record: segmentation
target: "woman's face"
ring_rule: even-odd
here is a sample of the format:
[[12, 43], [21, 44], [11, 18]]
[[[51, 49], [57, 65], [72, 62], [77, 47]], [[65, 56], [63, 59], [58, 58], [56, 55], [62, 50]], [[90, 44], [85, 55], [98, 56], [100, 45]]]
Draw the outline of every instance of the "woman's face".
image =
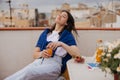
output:
[[63, 26], [67, 25], [68, 15], [66, 12], [62, 12], [58, 15], [57, 16], [55, 21], [57, 25], [58, 23], [59, 25]]

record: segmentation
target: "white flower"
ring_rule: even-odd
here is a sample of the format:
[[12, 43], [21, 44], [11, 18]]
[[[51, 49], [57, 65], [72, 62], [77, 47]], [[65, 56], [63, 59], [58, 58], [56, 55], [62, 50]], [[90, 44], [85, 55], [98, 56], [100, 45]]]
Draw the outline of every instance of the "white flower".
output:
[[116, 47], [112, 44], [110, 44], [109, 46], [108, 44], [108, 49], [111, 50], [112, 50]]
[[108, 49], [108, 52], [112, 52], [113, 49]]
[[118, 67], [117, 68], [117, 72], [120, 72], [120, 66]]
[[103, 56], [107, 53], [104, 52], [103, 51], [101, 55]]
[[113, 44], [116, 48], [120, 43], [120, 39], [116, 40], [113, 42]]
[[104, 58], [106, 59], [103, 59], [103, 61], [108, 62], [109, 61], [108, 58]]
[[107, 67], [105, 68], [106, 72], [111, 73], [111, 72], [110, 68]]
[[109, 53], [105, 56], [110, 57], [111, 57], [111, 54]]
[[119, 53], [114, 55], [115, 60], [116, 59], [120, 59], [120, 51]]

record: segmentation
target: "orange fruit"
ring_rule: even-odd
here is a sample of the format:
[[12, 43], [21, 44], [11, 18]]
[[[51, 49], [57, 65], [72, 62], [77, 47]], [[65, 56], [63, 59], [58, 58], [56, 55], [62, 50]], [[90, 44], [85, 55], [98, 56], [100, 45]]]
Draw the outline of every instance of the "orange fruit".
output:
[[51, 57], [52, 56], [53, 50], [51, 48], [47, 48], [48, 53]]
[[85, 59], [79, 56], [76, 56], [75, 59], [76, 62], [80, 63], [84, 63]]

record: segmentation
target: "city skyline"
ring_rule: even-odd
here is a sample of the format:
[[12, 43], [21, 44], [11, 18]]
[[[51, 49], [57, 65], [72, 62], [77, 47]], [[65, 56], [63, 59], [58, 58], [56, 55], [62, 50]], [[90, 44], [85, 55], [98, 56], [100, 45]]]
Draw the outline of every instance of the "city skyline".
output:
[[[96, 7], [102, 4], [103, 5], [110, 3], [108, 2], [113, 0], [50, 0], [51, 1], [45, 0], [38, 0], [40, 1], [36, 0], [11, 0], [12, 9], [13, 8], [21, 8], [22, 6], [22, 4], [28, 4], [28, 8], [38, 8], [39, 12], [52, 12], [50, 11], [57, 8], [61, 8], [60, 7], [63, 3], [67, 3], [71, 5], [72, 6], [77, 6], [79, 2], [80, 3], [83, 3], [89, 6], [96, 6]], [[10, 9], [9, 8], [8, 2], [7, 4], [6, 1], [8, 0], [0, 0], [0, 10]]]

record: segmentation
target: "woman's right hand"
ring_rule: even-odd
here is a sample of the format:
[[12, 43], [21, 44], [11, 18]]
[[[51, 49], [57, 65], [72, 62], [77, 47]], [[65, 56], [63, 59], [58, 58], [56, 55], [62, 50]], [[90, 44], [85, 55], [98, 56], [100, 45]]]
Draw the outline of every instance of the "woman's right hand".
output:
[[[45, 48], [42, 52], [39, 47], [36, 47], [34, 51], [33, 58], [36, 59], [41, 58], [39, 57], [47, 58], [51, 57], [52, 52], [50, 50], [46, 49]], [[50, 55], [50, 53], [51, 53], [51, 54]]]
[[46, 58], [48, 58], [52, 56], [50, 55], [48, 50], [46, 49], [40, 52], [41, 56], [41, 57]]

